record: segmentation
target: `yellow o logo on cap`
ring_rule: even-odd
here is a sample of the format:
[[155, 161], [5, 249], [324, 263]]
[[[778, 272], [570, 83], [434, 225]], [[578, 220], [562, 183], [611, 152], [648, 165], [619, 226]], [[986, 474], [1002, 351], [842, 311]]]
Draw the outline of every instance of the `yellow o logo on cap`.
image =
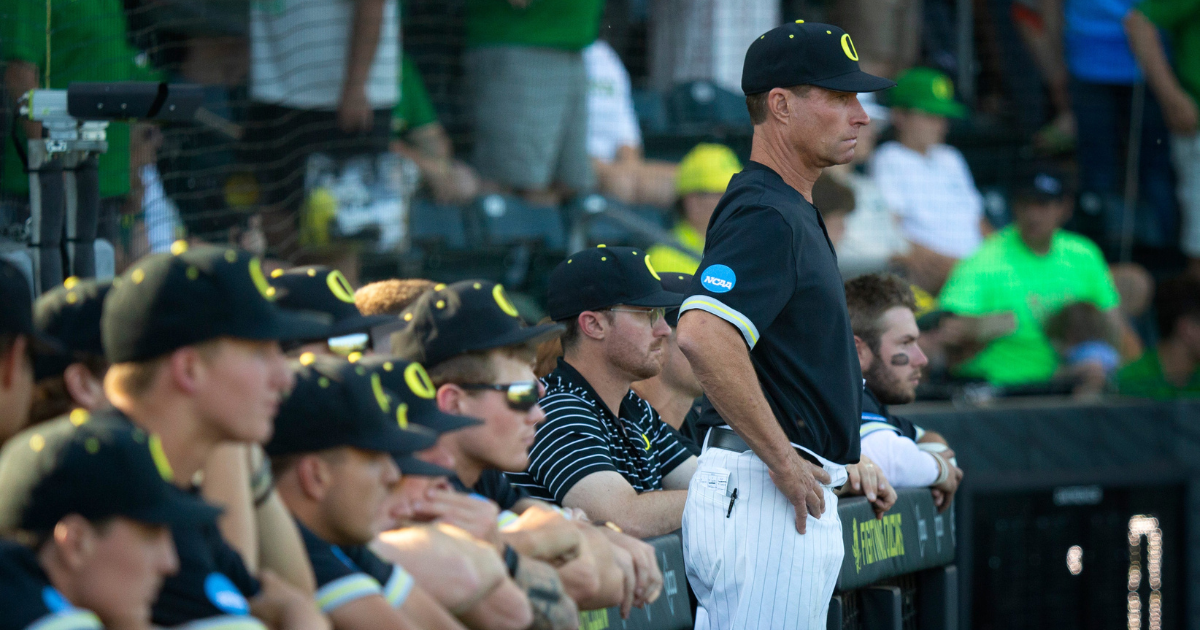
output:
[[426, 399], [433, 399], [436, 395], [436, 390], [428, 374], [421, 364], [413, 362], [409, 364], [405, 369], [404, 374], [405, 380], [411, 391], [419, 397]]
[[949, 80], [945, 77], [939, 76], [932, 82], [932, 90], [935, 97], [940, 100], [950, 100], [953, 96], [953, 87]]
[[255, 286], [263, 297], [269, 301], [274, 301], [275, 290], [268, 282], [262, 271], [261, 261], [256, 257], [252, 257], [248, 265], [250, 277]]
[[498, 284], [494, 286], [492, 293], [495, 301], [501, 310], [512, 317], [518, 317], [519, 313], [507, 296], [502, 285]]
[[333, 270], [327, 276], [326, 281], [329, 288], [334, 295], [340, 300], [347, 303], [354, 304], [354, 291], [350, 284], [343, 274], [338, 270]]
[[644, 257], [645, 264], [651, 275], [657, 280], [661, 282], [661, 278], [652, 265], [649, 254]]
[[854, 61], [859, 61], [859, 57], [849, 34], [847, 33], [841, 37], [841, 45], [844, 52], [848, 58]]
[[376, 373], [372, 373], [370, 378], [371, 386], [378, 404], [383, 412], [387, 413], [390, 408], [390, 400], [386, 393], [384, 392], [379, 375]]

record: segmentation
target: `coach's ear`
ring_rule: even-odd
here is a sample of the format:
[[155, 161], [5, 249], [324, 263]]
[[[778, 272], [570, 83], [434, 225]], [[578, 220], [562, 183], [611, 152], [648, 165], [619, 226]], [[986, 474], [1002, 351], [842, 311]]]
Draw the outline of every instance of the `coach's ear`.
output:
[[855, 335], [854, 340], [861, 370], [864, 374], [870, 368], [874, 358], [874, 354], [866, 342], [862, 340], [859, 336]]

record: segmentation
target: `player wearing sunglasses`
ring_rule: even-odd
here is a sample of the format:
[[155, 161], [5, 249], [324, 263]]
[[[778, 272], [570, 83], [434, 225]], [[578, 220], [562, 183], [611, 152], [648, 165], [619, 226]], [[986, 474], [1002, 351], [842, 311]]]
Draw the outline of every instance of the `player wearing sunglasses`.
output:
[[[485, 281], [464, 281], [426, 293], [399, 317], [410, 324], [391, 338], [395, 355], [427, 364], [439, 406], [444, 412], [477, 418], [483, 424], [446, 435], [441, 442], [452, 455], [459, 489], [493, 500], [509, 515], [502, 517], [504, 538], [529, 530], [532, 538], [545, 538], [535, 530], [563, 517], [548, 512], [549, 506], [510, 484], [504, 472], [522, 472], [528, 464], [528, 451], [545, 416], [539, 404], [545, 388], [534, 376], [532, 366], [537, 344], [562, 334], [561, 325], [524, 326], [501, 286]], [[584, 520], [576, 525], [582, 537], [578, 559], [556, 564], [568, 592], [582, 610], [621, 605], [624, 610], [656, 600], [663, 581], [650, 546], [605, 526], [596, 526]], [[571, 517], [587, 517], [580, 511], [570, 511]]]

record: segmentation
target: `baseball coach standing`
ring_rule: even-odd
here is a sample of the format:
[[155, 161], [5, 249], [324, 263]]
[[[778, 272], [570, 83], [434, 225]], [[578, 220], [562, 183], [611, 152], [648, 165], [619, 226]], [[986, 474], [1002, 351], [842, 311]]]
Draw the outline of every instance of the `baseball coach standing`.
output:
[[895, 83], [860, 71], [852, 38], [837, 26], [799, 21], [771, 30], [750, 44], [741, 80], [754, 128], [751, 162], [730, 183], [709, 223], [704, 257], [681, 309], [677, 340], [707, 392], [699, 424], [710, 426], [698, 469], [690, 482], [683, 520], [684, 547], [688, 578], [699, 600], [696, 629], [825, 628], [828, 606], [844, 554], [835, 489], [847, 481], [846, 465], [858, 462], [862, 379], [835, 255], [820, 215], [811, 203], [813, 185], [826, 167], [851, 161], [859, 129], [870, 122], [855, 93], [887, 89]]

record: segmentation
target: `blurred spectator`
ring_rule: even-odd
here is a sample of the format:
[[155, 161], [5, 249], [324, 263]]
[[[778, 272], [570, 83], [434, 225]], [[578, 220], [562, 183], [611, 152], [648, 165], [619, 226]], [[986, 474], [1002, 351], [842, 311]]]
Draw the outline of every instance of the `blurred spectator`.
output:
[[917, 307], [912, 290], [906, 282], [894, 275], [875, 273], [861, 276], [845, 283], [847, 306], [853, 328], [856, 348], [864, 380], [861, 438], [863, 454], [876, 463], [894, 487], [932, 487], [936, 506], [943, 512], [949, 507], [963, 474], [954, 461], [954, 455], [941, 435], [921, 428], [904, 418], [891, 415], [888, 405], [906, 405], [916, 400], [916, 389], [927, 361], [918, 343], [920, 333], [914, 313]]
[[356, 305], [361, 313], [368, 316], [375, 315], [399, 315], [424, 292], [434, 287], [436, 283], [430, 280], [415, 279], [391, 279], [374, 282], [359, 288], [354, 295]]
[[613, 521], [630, 535], [642, 538], [670, 533], [681, 525], [687, 485], [696, 468], [696, 460], [650, 406], [629, 388], [633, 382], [652, 377], [661, 372], [664, 343], [671, 330], [662, 320], [665, 308], [678, 307], [682, 295], [665, 292], [646, 255], [627, 247], [599, 247], [578, 252], [558, 265], [550, 277], [548, 315], [568, 327], [562, 341], [564, 352], [556, 370], [545, 379], [546, 395], [540, 403], [548, 418], [538, 428], [530, 454], [528, 471], [509, 478], [536, 498], [587, 511], [590, 518]]
[[680, 163], [675, 184], [677, 197], [675, 205], [677, 217], [672, 233], [676, 242], [656, 244], [650, 248], [649, 257], [656, 270], [691, 274], [695, 272], [703, 255], [705, 236], [709, 221], [733, 175], [741, 171], [742, 166], [731, 149], [720, 144], [700, 144], [691, 150]]
[[298, 215], [304, 190], [306, 168], [310, 155], [320, 152], [337, 159], [366, 155], [374, 156], [387, 151], [392, 113], [399, 95], [400, 53], [397, 0], [357, 0], [353, 2], [324, 2], [309, 0], [283, 0], [250, 4], [251, 65], [249, 118], [245, 138], [249, 161], [257, 165], [267, 242], [275, 253], [289, 258], [298, 244]]
[[0, 259], [0, 301], [4, 306], [0, 311], [0, 444], [22, 429], [28, 421], [35, 380], [33, 359], [35, 346], [46, 351], [60, 351], [58, 344], [50, 341], [41, 333], [37, 332], [33, 321], [32, 292], [26, 278], [18, 268]]
[[[681, 442], [693, 455], [700, 457], [703, 439], [694, 423], [700, 413], [697, 401], [704, 392], [686, 357], [679, 348], [677, 341], [678, 310], [672, 309], [666, 313], [665, 318], [672, 331], [664, 345], [664, 357], [662, 371], [656, 376], [633, 383], [631, 387], [637, 395], [650, 404], [664, 422], [682, 437]], [[662, 272], [664, 289], [674, 292], [683, 293], [687, 290], [693, 277], [689, 274]]]
[[1046, 334], [1053, 344], [1060, 357], [1062, 364], [1056, 376], [1076, 383], [1073, 392], [1078, 395], [1092, 395], [1102, 393], [1109, 379], [1121, 364], [1121, 355], [1118, 349], [1121, 332], [1113, 326], [1113, 320], [1093, 304], [1086, 302], [1075, 302], [1066, 305], [1046, 322]]
[[726, 90], [740, 94], [744, 56], [748, 43], [780, 23], [780, 3], [774, 0], [657, 0], [650, 3], [649, 48], [649, 65], [651, 88], [664, 93], [680, 84], [696, 80], [709, 81]]
[[1052, 170], [1040, 169], [1027, 176], [1013, 192], [1013, 224], [993, 234], [977, 252], [956, 266], [939, 297], [942, 308], [959, 315], [980, 316], [1011, 312], [1015, 316], [1016, 330], [990, 343], [983, 351], [958, 369], [962, 376], [984, 378], [999, 385], [1049, 381], [1055, 374], [1060, 362], [1044, 331], [1045, 323], [1066, 304], [1083, 301], [1096, 305], [1121, 332], [1128, 328], [1117, 309], [1119, 298], [1104, 260], [1097, 246], [1085, 237], [1060, 229], [1071, 214], [1071, 197], [1062, 179]]
[[1138, 360], [1124, 367], [1117, 375], [1118, 390], [1123, 395], [1164, 400], [1183, 397], [1200, 397], [1200, 281], [1189, 274], [1164, 282], [1158, 287], [1155, 303], [1160, 340], [1156, 347], [1148, 351]]
[[[296, 386], [279, 410], [274, 434], [266, 449], [272, 457], [272, 469], [281, 495], [298, 524], [317, 579], [316, 600], [337, 630], [363, 630], [389, 623], [396, 625], [420, 623], [422, 627], [459, 628], [452, 616], [429, 596], [403, 567], [384, 561], [365, 547], [379, 533], [373, 530], [375, 515], [402, 474], [427, 475], [445, 473], [409, 456], [433, 443], [437, 437], [433, 432], [398, 425], [391, 414], [381, 409], [369, 378], [347, 362], [327, 357], [313, 360], [299, 369]], [[352, 553], [356, 560], [346, 562]]]
[[[128, 30], [123, 3], [118, 0], [86, 0], [48, 3], [35, 0], [11, 0], [3, 4], [3, 17], [0, 21], [0, 40], [4, 40], [3, 59], [6, 63], [4, 83], [9, 97], [16, 100], [30, 90], [40, 88], [64, 89], [74, 81], [157, 81], [157, 74], [149, 69], [147, 57], [127, 44]], [[117, 249], [121, 262], [127, 262], [145, 252], [144, 245], [134, 248], [134, 225], [140, 223], [141, 197], [130, 199], [131, 180], [138, 172], [131, 168], [130, 124], [112, 121], [107, 128], [108, 151], [99, 155], [99, 190], [101, 201], [98, 236], [109, 240]], [[4, 140], [3, 172], [0, 189], [8, 199], [0, 201], [9, 205], [10, 220], [23, 221], [28, 215], [29, 178], [24, 169], [27, 140], [42, 137], [41, 123], [26, 120], [16, 125], [14, 116], [14, 137]]]
[[[1200, 11], [1200, 2], [1177, 0], [1146, 0], [1136, 5], [1123, 19], [1130, 43], [1153, 94], [1161, 104], [1166, 125], [1171, 133], [1171, 153], [1178, 179], [1177, 193], [1182, 212], [1182, 245], [1184, 252], [1190, 259], [1191, 271], [1200, 277], [1200, 132]], [[1170, 58], [1164, 49], [1158, 28], [1169, 35]]]
[[835, 0], [831, 5], [826, 21], [840, 26], [853, 35], [860, 65], [864, 72], [893, 79], [903, 71], [916, 65], [921, 55], [922, 34], [924, 21], [924, 1], [920, 0]]
[[814, 183], [812, 193], [814, 207], [819, 211], [829, 239], [836, 249], [843, 240], [846, 233], [847, 216], [854, 211], [856, 201], [853, 191], [847, 186], [829, 177], [822, 176]]
[[108, 368], [101, 340], [100, 324], [103, 301], [113, 283], [70, 277], [63, 285], [42, 295], [34, 305], [34, 322], [39, 331], [58, 340], [64, 347], [61, 353], [37, 356], [34, 363], [36, 381], [30, 423], [43, 422], [78, 409], [94, 411], [110, 406], [103, 389], [103, 381]]
[[588, 100], [588, 150], [596, 174], [599, 191], [623, 202], [667, 206], [674, 200], [675, 165], [667, 162], [643, 159], [641, 131], [632, 98], [629, 74], [617, 54], [605, 40], [597, 40], [582, 51], [589, 81]]
[[1063, 16], [1059, 4], [1062, 0], [1014, 0], [1011, 4], [1011, 19], [1041, 76], [1041, 80], [1045, 84], [1054, 113], [1054, 119], [1034, 135], [1034, 144], [1042, 151], [1053, 153], [1073, 149], [1076, 138], [1076, 123], [1069, 96], [1069, 76], [1061, 48], [1061, 37]]
[[915, 68], [900, 75], [896, 88], [890, 92], [891, 121], [896, 130], [896, 139], [878, 147], [871, 165], [873, 176], [888, 205], [899, 217], [902, 230], [912, 245], [910, 253], [899, 258], [917, 285], [932, 293], [937, 293], [955, 262], [975, 252], [988, 228], [983, 214], [982, 197], [976, 188], [968, 165], [958, 150], [944, 143], [948, 132], [948, 118], [963, 118], [966, 114], [965, 107], [954, 100], [953, 86], [948, 76], [930, 68]]
[[481, 176], [506, 188], [522, 192], [533, 203], [554, 203], [573, 193], [590, 190], [595, 181], [587, 151], [588, 107], [587, 103], [588, 81], [581, 51], [597, 38], [604, 0], [467, 0], [465, 71], [474, 122], [475, 146], [473, 161]]
[[417, 66], [408, 55], [403, 57], [400, 97], [393, 111], [391, 150], [417, 163], [424, 182], [435, 201], [442, 204], [459, 204], [468, 202], [479, 193], [480, 183], [477, 175], [472, 168], [453, 156], [453, 146], [445, 129], [439, 121]]
[[[1088, 226], [1088, 234], [1109, 245], [1118, 242], [1121, 233], [1126, 162], [1134, 89], [1141, 76], [1122, 27], [1122, 20], [1138, 0], [1044, 0], [1043, 13], [1051, 26], [1062, 20], [1062, 29], [1048, 29], [1051, 54], [1063, 56], [1049, 61], [1052, 65], [1065, 64], [1069, 77], [1069, 93], [1077, 129], [1076, 154], [1080, 170], [1079, 204], [1084, 214], [1078, 217], [1081, 227]], [[1139, 233], [1141, 240], [1160, 246], [1167, 246], [1176, 224], [1169, 145], [1162, 111], [1152, 91], [1146, 91], [1138, 152]]]
[[277, 269], [271, 273], [270, 284], [277, 290], [275, 302], [281, 308], [328, 318], [330, 325], [324, 337], [298, 340], [285, 347], [293, 357], [308, 352], [320, 355], [334, 354], [344, 357], [361, 357], [369, 348], [369, 331], [376, 326], [391, 323], [395, 319], [387, 315], [363, 316], [355, 305], [353, 287], [340, 271], [323, 266], [301, 266], [287, 270]]
[[839, 268], [845, 278], [886, 268], [895, 257], [907, 254], [910, 248], [900, 229], [898, 217], [890, 210], [875, 180], [863, 173], [864, 166], [874, 154], [878, 134], [889, 125], [890, 115], [889, 109], [878, 104], [873, 93], [862, 93], [857, 97], [871, 119], [869, 124], [859, 128], [853, 162], [826, 168], [822, 179], [828, 178], [850, 188], [854, 201], [853, 210], [845, 219], [845, 233], [836, 247]]

